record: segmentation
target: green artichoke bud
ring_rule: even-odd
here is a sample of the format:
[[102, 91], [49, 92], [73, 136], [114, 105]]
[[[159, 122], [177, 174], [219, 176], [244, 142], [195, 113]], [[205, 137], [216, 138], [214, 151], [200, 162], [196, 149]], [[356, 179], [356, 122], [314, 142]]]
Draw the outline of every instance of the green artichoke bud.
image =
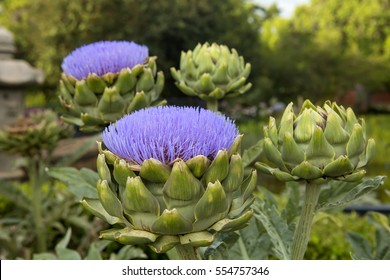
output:
[[[253, 193], [257, 182], [257, 174], [254, 169], [245, 180], [242, 160], [239, 151], [242, 136], [238, 135], [233, 123], [226, 123], [224, 117], [209, 111], [190, 108], [180, 109], [168, 106], [142, 110], [126, 116], [107, 128], [103, 133], [103, 144], [99, 143], [99, 155], [97, 161], [97, 168], [100, 178], [97, 189], [100, 199], [84, 199], [83, 204], [92, 213], [112, 224], [120, 224], [120, 228], [110, 229], [101, 233], [101, 238], [117, 241], [124, 244], [146, 244], [158, 253], [163, 253], [179, 244], [197, 247], [211, 245], [217, 232], [233, 231], [246, 226], [252, 215], [250, 206], [254, 199]], [[212, 143], [206, 142], [224, 140], [226, 133], [231, 134], [225, 148], [215, 151]], [[200, 140], [196, 136], [205, 140], [201, 147], [204, 152], [198, 152], [197, 144]], [[186, 125], [173, 128], [178, 121], [183, 121]], [[230, 128], [218, 129], [222, 123]], [[159, 147], [163, 147], [162, 153], [156, 152]], [[216, 130], [205, 130], [203, 125]], [[145, 140], [148, 134], [152, 142]], [[132, 140], [132, 148], [127, 145]], [[192, 134], [189, 129], [194, 130]]]
[[63, 119], [68, 122], [80, 126], [81, 131], [100, 131], [110, 123], [115, 121], [124, 115], [133, 111], [150, 106], [163, 105], [167, 102], [158, 100], [164, 85], [164, 73], [156, 70], [156, 57], [149, 57], [147, 48], [131, 42], [107, 42], [103, 41], [81, 47], [64, 59], [62, 66], [64, 72], [61, 79], [58, 95], [61, 104], [64, 110]]
[[251, 67], [249, 63], [245, 63], [243, 57], [238, 55], [236, 49], [229, 50], [228, 46], [222, 45], [205, 43], [204, 45], [198, 44], [193, 51], [182, 52], [180, 60], [180, 69], [171, 68], [171, 73], [176, 82], [176, 86], [184, 93], [190, 96], [197, 96], [202, 99], [208, 101], [221, 99], [225, 97], [233, 97], [244, 93], [250, 89], [252, 83], [245, 83], [250, 73]]
[[287, 106], [282, 117], [279, 127], [276, 126], [275, 119], [270, 116], [269, 125], [264, 127], [264, 152], [267, 159], [276, 167], [272, 167], [265, 163], [257, 162], [256, 167], [263, 173], [270, 174], [282, 181], [294, 181], [303, 180], [315, 183], [323, 183], [330, 179], [353, 182], [361, 180], [365, 174], [364, 167], [373, 156], [375, 145], [374, 139], [367, 139], [364, 119], [358, 120], [351, 108], [347, 108], [328, 101], [321, 107], [314, 105], [307, 99], [303, 105], [299, 114], [295, 115], [292, 102]]
[[74, 132], [73, 126], [65, 123], [52, 111], [48, 109], [43, 110], [37, 109], [27, 111], [24, 115], [18, 117], [13, 123], [3, 128], [0, 132], [0, 151], [10, 154], [18, 154], [30, 157], [41, 156], [45, 153], [51, 153], [57, 145], [59, 140], [72, 136]]

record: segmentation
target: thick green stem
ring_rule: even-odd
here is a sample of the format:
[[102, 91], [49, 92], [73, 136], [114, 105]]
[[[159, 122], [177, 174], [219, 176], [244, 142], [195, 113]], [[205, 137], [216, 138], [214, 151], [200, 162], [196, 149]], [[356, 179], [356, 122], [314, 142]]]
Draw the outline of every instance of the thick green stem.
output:
[[295, 231], [292, 246], [292, 260], [302, 260], [306, 251], [308, 242], [309, 242], [312, 223], [315, 214], [315, 210], [318, 200], [321, 188], [321, 185], [310, 184], [306, 184], [304, 205], [302, 211], [298, 225]]
[[195, 247], [187, 245], [178, 245], [175, 247], [180, 258], [180, 259], [185, 260], [202, 260], [202, 259], [198, 251], [197, 247]]
[[43, 220], [42, 215], [42, 185], [41, 187], [43, 172], [43, 168], [40, 162], [33, 159], [31, 159], [29, 163], [29, 172], [30, 186], [32, 189], [32, 212], [35, 229], [35, 231], [37, 242], [37, 252], [42, 252], [46, 251], [46, 231]]
[[214, 99], [210, 99], [212, 100], [208, 100], [206, 104], [208, 110], [209, 110], [213, 111], [218, 112], [218, 100]]

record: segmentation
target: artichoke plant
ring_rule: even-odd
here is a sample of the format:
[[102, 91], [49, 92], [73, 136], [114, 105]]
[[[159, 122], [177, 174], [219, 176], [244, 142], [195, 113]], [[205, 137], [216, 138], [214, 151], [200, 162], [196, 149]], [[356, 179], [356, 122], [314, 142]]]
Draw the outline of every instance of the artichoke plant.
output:
[[64, 58], [62, 65], [63, 73], [61, 78], [58, 96], [64, 110], [63, 119], [68, 122], [79, 126], [82, 131], [100, 131], [110, 123], [115, 121], [127, 113], [146, 107], [165, 104], [165, 101], [157, 101], [164, 86], [164, 76], [161, 71], [157, 72], [156, 63], [156, 57], [148, 57], [148, 47], [131, 42], [121, 41], [101, 41], [78, 48]]
[[321, 184], [331, 179], [353, 182], [361, 180], [366, 172], [363, 168], [373, 155], [375, 144], [374, 139], [367, 139], [364, 119], [357, 119], [352, 109], [326, 101], [322, 107], [313, 105], [310, 101], [306, 99], [298, 115], [294, 114], [292, 102], [287, 106], [280, 121], [280, 126], [276, 125], [274, 118], [270, 117], [268, 126], [264, 126], [264, 153], [273, 167], [261, 162], [256, 163], [256, 167], [263, 173], [270, 174], [282, 181], [291, 181], [304, 180], [311, 183]]
[[207, 101], [213, 101], [221, 99], [225, 97], [232, 97], [242, 94], [250, 89], [252, 83], [245, 83], [250, 73], [251, 67], [249, 63], [245, 63], [243, 57], [238, 55], [235, 49], [229, 50], [228, 46], [222, 45], [205, 43], [204, 45], [198, 44], [193, 51], [182, 52], [180, 60], [180, 69], [171, 68], [171, 73], [176, 82], [176, 86], [184, 93], [190, 96], [196, 96]]
[[58, 141], [64, 138], [71, 137], [74, 132], [73, 126], [65, 123], [60, 119], [58, 117], [56, 113], [48, 109], [31, 109], [23, 115], [18, 117], [13, 123], [4, 127], [0, 132], [0, 150], [9, 154], [18, 154], [29, 157], [41, 156], [45, 153], [51, 153], [57, 145]]
[[211, 245], [217, 232], [232, 231], [246, 226], [253, 213], [249, 207], [254, 199], [252, 193], [255, 188], [257, 179], [256, 171], [252, 170], [249, 176], [245, 179], [242, 161], [239, 151], [242, 136], [230, 119], [208, 110], [185, 107], [166, 106], [144, 109], [128, 115], [103, 130], [103, 143], [99, 143], [99, 154], [97, 160], [97, 167], [100, 178], [97, 187], [99, 199], [85, 198], [82, 202], [85, 207], [95, 215], [118, 227], [101, 232], [101, 238], [118, 241], [123, 244], [148, 244], [156, 253], [163, 253], [176, 246], [191, 248]]

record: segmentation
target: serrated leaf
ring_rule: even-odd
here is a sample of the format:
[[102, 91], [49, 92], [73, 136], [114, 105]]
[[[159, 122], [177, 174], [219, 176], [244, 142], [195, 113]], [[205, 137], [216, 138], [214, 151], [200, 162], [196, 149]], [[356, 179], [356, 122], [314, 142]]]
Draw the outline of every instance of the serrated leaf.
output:
[[374, 212], [370, 212], [368, 215], [368, 219], [376, 228], [376, 255], [376, 259], [385, 260], [390, 260], [390, 217], [380, 213]]
[[80, 170], [72, 167], [56, 167], [52, 168], [48, 168], [46, 171], [49, 176], [58, 180], [64, 183], [68, 186], [68, 190], [73, 194], [80, 200], [84, 197], [93, 198], [98, 198], [96, 186], [99, 177], [97, 173], [93, 171], [84, 168]]
[[270, 255], [273, 255], [272, 248], [272, 244], [269, 236], [265, 229], [259, 221], [255, 219], [251, 219], [248, 226], [238, 231], [240, 238], [229, 251], [229, 259], [237, 260], [238, 259], [242, 259], [261, 260], [268, 259]]
[[242, 160], [244, 167], [245, 168], [251, 165], [261, 154], [263, 150], [263, 140], [261, 140], [257, 142], [257, 143], [245, 150], [244, 151], [242, 156]]
[[261, 222], [268, 234], [273, 245], [273, 252], [275, 256], [279, 259], [283, 260], [287, 260], [291, 259], [291, 245], [293, 237], [293, 225], [289, 226], [286, 221], [280, 215], [277, 209], [276, 204], [271, 201], [274, 201], [270, 193], [266, 193], [264, 200], [257, 200], [257, 202], [254, 206], [255, 213], [254, 215], [257, 220]]
[[384, 176], [376, 176], [376, 177], [368, 179], [358, 184], [356, 183], [341, 182], [337, 181], [332, 181], [327, 188], [326, 188], [321, 192], [317, 206], [317, 210], [323, 210], [335, 208], [344, 206], [358, 199], [369, 192], [378, 188], [384, 181], [386, 177]]
[[212, 245], [208, 246], [203, 255], [204, 259], [228, 259], [229, 255], [229, 248], [233, 246], [240, 236], [237, 233], [233, 232], [223, 232], [217, 234], [215, 239]]
[[376, 254], [375, 259], [380, 260], [390, 260], [390, 234], [383, 228], [378, 228], [376, 232]]
[[300, 216], [301, 212], [301, 202], [300, 204], [301, 199], [299, 187], [300, 184], [297, 182], [288, 182], [287, 185], [288, 195], [287, 193], [288, 199], [288, 201], [285, 208], [282, 213], [282, 217], [286, 220], [287, 224], [290, 224]]
[[347, 236], [350, 242], [352, 248], [352, 252], [351, 255], [354, 260], [370, 260], [374, 259], [374, 258], [371, 253], [372, 252], [372, 248], [368, 240], [361, 235], [356, 233], [351, 232], [347, 232]]
[[373, 248], [368, 240], [364, 237], [359, 234], [355, 233], [347, 233], [348, 237], [352, 246], [352, 257], [355, 259], [361, 259], [390, 260], [390, 231], [388, 231], [389, 224], [389, 220], [385, 215], [378, 213], [373, 212], [368, 214], [369, 215], [368, 220], [376, 227], [375, 238], [375, 248]]

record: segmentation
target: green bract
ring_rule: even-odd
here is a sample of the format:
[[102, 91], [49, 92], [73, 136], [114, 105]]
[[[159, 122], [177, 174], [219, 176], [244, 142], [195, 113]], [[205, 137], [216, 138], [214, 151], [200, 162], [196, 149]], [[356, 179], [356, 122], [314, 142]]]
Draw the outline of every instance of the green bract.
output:
[[324, 103], [323, 107], [315, 106], [306, 99], [299, 114], [295, 115], [293, 109], [293, 103], [289, 104], [285, 110], [278, 128], [274, 118], [270, 118], [269, 125], [264, 128], [265, 137], [264, 142], [264, 152], [270, 163], [274, 164], [275, 168], [259, 162], [255, 164], [259, 170], [267, 174], [271, 174], [282, 181], [304, 180], [315, 183], [322, 183], [329, 179], [333, 179], [353, 182], [361, 180], [366, 172], [362, 169], [368, 162], [373, 155], [375, 144], [374, 139], [367, 139], [364, 119], [358, 120], [351, 108], [346, 109], [328, 101]]
[[226, 97], [232, 97], [243, 93], [250, 89], [252, 83], [246, 83], [251, 68], [249, 63], [244, 63], [243, 57], [238, 55], [237, 51], [234, 48], [230, 51], [228, 47], [223, 45], [218, 45], [214, 42], [210, 47], [209, 43], [202, 44], [198, 44], [194, 50], [181, 53], [180, 66], [180, 71], [171, 67], [171, 73], [176, 82], [176, 86], [184, 93], [190, 96], [197, 96], [206, 101], [217, 100]]
[[140, 166], [129, 163], [105, 149], [99, 144], [100, 153], [97, 160], [97, 166], [100, 179], [97, 186], [99, 199], [91, 199], [85, 198], [82, 202], [85, 207], [95, 215], [104, 219], [111, 224], [117, 224], [121, 227], [118, 227], [101, 232], [101, 238], [118, 241], [123, 244], [148, 244], [156, 253], [163, 253], [179, 244], [188, 245], [196, 247], [210, 245], [214, 240], [215, 232], [232, 231], [246, 226], [253, 213], [249, 208], [254, 199], [252, 193], [256, 186], [257, 174], [254, 169], [244, 181], [244, 173], [242, 161], [238, 151], [242, 137], [238, 136], [229, 151], [220, 150], [214, 160], [210, 160], [201, 154], [186, 161], [179, 159], [170, 164], [165, 164], [153, 158], [146, 160]]
[[63, 120], [81, 127], [79, 128], [84, 131], [100, 131], [110, 123], [115, 121], [126, 114], [142, 108], [165, 104], [165, 101], [158, 101], [164, 85], [164, 76], [162, 70], [157, 73], [156, 66], [156, 57], [148, 57], [148, 61], [143, 64], [138, 64], [131, 69], [126, 67], [117, 73], [107, 73], [101, 76], [91, 73], [87, 78], [79, 80], [69, 75], [63, 73], [60, 83], [60, 88], [58, 94], [60, 102], [65, 110]]

